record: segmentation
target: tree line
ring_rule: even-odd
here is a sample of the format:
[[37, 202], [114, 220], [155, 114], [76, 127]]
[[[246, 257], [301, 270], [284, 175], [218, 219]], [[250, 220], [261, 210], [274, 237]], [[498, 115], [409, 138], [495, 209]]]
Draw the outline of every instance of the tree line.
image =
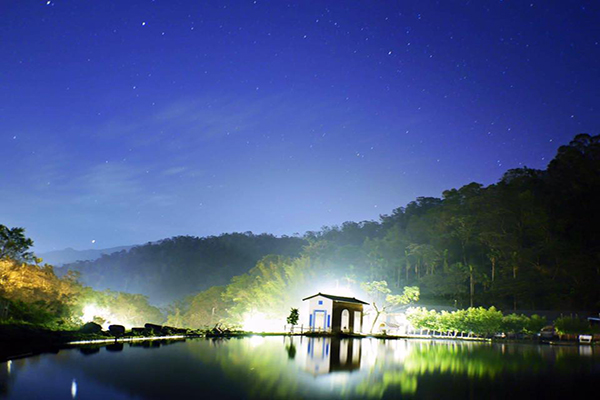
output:
[[503, 310], [531, 309], [592, 310], [600, 307], [600, 166], [600, 137], [580, 133], [567, 145], [562, 146], [544, 171], [523, 167], [507, 171], [497, 183], [486, 186], [476, 183], [444, 191], [441, 197], [420, 197], [376, 221], [350, 222], [304, 234], [306, 245], [298, 257], [266, 257], [247, 273], [233, 278], [230, 283], [191, 296], [175, 305], [170, 319], [181, 324], [206, 325], [220, 321], [239, 323], [241, 315], [252, 310], [262, 310], [283, 316], [289, 309], [290, 303], [315, 275], [358, 289], [361, 283], [383, 282], [398, 296], [407, 288], [419, 287], [421, 304], [451, 305], [458, 308], [494, 306]]
[[[318, 291], [320, 282], [334, 282], [336, 287], [356, 290], [386, 286], [385, 299], [398, 300], [410, 293], [417, 293], [421, 305], [450, 305], [458, 308], [494, 306], [503, 311], [523, 309], [592, 310], [600, 307], [600, 175], [600, 137], [581, 134], [560, 149], [545, 170], [523, 168], [508, 170], [497, 183], [486, 186], [476, 183], [444, 191], [441, 197], [420, 197], [376, 221], [350, 222], [308, 233], [301, 237], [277, 238], [271, 235], [231, 234], [205, 238], [177, 237], [103, 257], [98, 261], [73, 264], [70, 269], [82, 274], [81, 278], [72, 272], [57, 275], [51, 267], [45, 266], [29, 252], [30, 245], [21, 228], [0, 227], [0, 295], [12, 301], [44, 302], [57, 315], [63, 315], [58, 303], [73, 308], [84, 303], [87, 293], [99, 293], [83, 285], [94, 280], [100, 283], [99, 289], [140, 292], [144, 295], [158, 295], [161, 300], [185, 298], [171, 304], [168, 311], [168, 324], [195, 328], [219, 323], [238, 324], [249, 314], [259, 311], [284, 321], [289, 312], [308, 291]], [[155, 315], [150, 309], [147, 299], [139, 304], [141, 315]]]
[[297, 256], [306, 242], [301, 237], [278, 237], [268, 234], [257, 235], [250, 232], [244, 233], [231, 233], [206, 237], [181, 236], [165, 239], [102, 256], [96, 260], [74, 262], [63, 266], [56, 272], [63, 273], [70, 270], [79, 272], [83, 283], [99, 290], [109, 289], [126, 292], [143, 294], [149, 297], [153, 303], [164, 305], [213, 286], [226, 285], [232, 277], [248, 272], [263, 257], [269, 254], [278, 254], [286, 256]]
[[162, 323], [165, 317], [159, 309], [149, 304], [147, 296], [107, 290], [97, 291], [80, 283], [78, 272], [70, 271], [61, 277], [57, 276], [53, 266], [45, 264], [30, 251], [34, 241], [26, 237], [22, 228], [9, 228], [0, 224], [0, 305], [2, 309], [0, 315], [0, 323], [23, 323], [55, 329], [74, 329], [82, 324], [86, 308], [92, 307], [99, 312], [87, 315], [90, 320], [101, 323], [109, 322], [143, 326], [147, 322]]

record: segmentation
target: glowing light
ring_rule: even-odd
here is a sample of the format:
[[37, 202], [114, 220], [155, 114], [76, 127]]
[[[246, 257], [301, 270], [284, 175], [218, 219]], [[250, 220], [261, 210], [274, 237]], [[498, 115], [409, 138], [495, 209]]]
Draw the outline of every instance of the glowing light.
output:
[[314, 294], [318, 292], [326, 294], [348, 297], [357, 297], [357, 293], [354, 291], [351, 283], [352, 281], [345, 278], [323, 282], [312, 289], [310, 293], [306, 296]]
[[113, 317], [107, 309], [99, 307], [95, 304], [86, 305], [83, 309], [83, 314], [81, 318], [84, 323], [92, 321], [97, 317], [101, 318], [105, 321], [102, 325], [103, 329], [107, 329], [112, 322]]
[[184, 339], [188, 336], [182, 335], [173, 335], [171, 336], [144, 337], [125, 338], [113, 339], [100, 339], [92, 340], [74, 341], [66, 343], [69, 345], [96, 344], [122, 342], [152, 341], [157, 340], [175, 340]]
[[260, 336], [252, 336], [249, 341], [251, 347], [256, 347], [264, 343], [265, 339], [264, 337]]
[[281, 320], [277, 320], [268, 318], [265, 314], [258, 312], [253, 312], [245, 315], [242, 324], [242, 330], [249, 332], [255, 332], [259, 333], [268, 332], [272, 333], [284, 331], [284, 322]]
[[11, 373], [12, 367], [12, 361], [10, 360], [8, 360], [7, 365], [7, 372], [10, 376]]
[[75, 379], [73, 379], [71, 385], [71, 395], [73, 399], [76, 398], [77, 394], [77, 383]]

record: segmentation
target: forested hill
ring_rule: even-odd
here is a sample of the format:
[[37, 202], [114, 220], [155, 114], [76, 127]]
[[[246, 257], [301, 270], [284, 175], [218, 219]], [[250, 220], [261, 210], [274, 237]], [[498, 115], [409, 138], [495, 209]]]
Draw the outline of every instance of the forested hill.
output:
[[445, 304], [461, 307], [472, 305], [495, 306], [505, 310], [522, 309], [597, 310], [600, 305], [600, 137], [581, 134], [561, 148], [545, 170], [522, 168], [507, 171], [497, 183], [487, 186], [475, 183], [444, 191], [440, 198], [422, 197], [381, 217], [379, 221], [351, 222], [305, 234], [304, 238], [278, 238], [268, 235], [232, 234], [206, 238], [178, 237], [103, 257], [97, 261], [72, 264], [68, 267], [82, 272], [83, 282], [98, 289], [109, 289], [147, 294], [153, 302], [163, 303], [195, 294], [179, 305], [171, 320], [174, 325], [208, 325], [218, 320], [239, 322], [243, 315], [254, 310], [289, 312], [289, 307], [309, 291], [318, 291], [321, 283], [359, 287], [362, 282], [385, 281], [392, 292], [401, 292], [404, 286], [419, 286], [422, 303]]
[[118, 247], [99, 249], [77, 250], [72, 248], [68, 248], [61, 250], [50, 251], [45, 253], [40, 253], [36, 255], [41, 257], [45, 263], [55, 266], [61, 266], [65, 264], [72, 263], [79, 261], [94, 260], [105, 254], [110, 254], [124, 250], [128, 250], [134, 246], [120, 246]]
[[401, 293], [404, 286], [418, 286], [422, 304], [444, 304], [460, 307], [493, 305], [503, 310], [523, 309], [600, 310], [600, 137], [582, 134], [561, 148], [545, 170], [522, 168], [507, 171], [498, 183], [487, 186], [475, 183], [444, 191], [441, 198], [422, 197], [381, 217], [379, 221], [349, 222], [304, 235], [309, 243], [298, 258], [270, 257], [263, 259], [249, 272], [233, 279], [229, 285], [210, 289], [188, 299], [170, 317], [171, 323], [186, 326], [209, 325], [219, 320], [237, 323], [254, 310], [266, 310], [281, 319], [302, 297], [323, 289], [318, 285], [329, 282], [333, 285], [346, 286], [357, 294], [361, 283], [377, 281], [388, 286], [393, 293]]
[[265, 234], [257, 235], [250, 233], [234, 233], [200, 238], [188, 236], [179, 236], [117, 252], [92, 261], [83, 261], [67, 264], [56, 271], [64, 273], [68, 270], [81, 272], [81, 282], [98, 290], [108, 289], [147, 295], [154, 304], [163, 304], [176, 300], [213, 286], [226, 284], [233, 276], [245, 273], [250, 269], [263, 257], [269, 254], [278, 254], [288, 256], [297, 256], [306, 243], [303, 239], [295, 237], [277, 237]]

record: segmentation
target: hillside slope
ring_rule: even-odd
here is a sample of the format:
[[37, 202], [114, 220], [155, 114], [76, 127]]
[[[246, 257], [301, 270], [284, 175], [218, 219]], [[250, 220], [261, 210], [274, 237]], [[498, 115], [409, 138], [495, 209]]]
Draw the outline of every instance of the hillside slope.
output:
[[64, 274], [67, 269], [80, 272], [82, 282], [98, 290], [110, 289], [132, 293], [141, 293], [150, 297], [151, 302], [158, 304], [165, 304], [213, 286], [226, 284], [234, 276], [247, 272], [265, 255], [276, 254], [287, 256], [297, 256], [306, 243], [303, 239], [294, 237], [278, 237], [266, 234], [256, 235], [249, 233], [233, 233], [201, 238], [188, 236], [175, 237], [102, 256], [97, 260], [77, 262], [65, 265], [61, 268]]
[[72, 263], [79, 261], [88, 261], [98, 259], [103, 255], [107, 255], [124, 250], [128, 250], [135, 246], [120, 246], [116, 247], [103, 249], [98, 249], [76, 250], [72, 248], [68, 248], [60, 250], [51, 251], [38, 254], [38, 256], [42, 258], [45, 263], [56, 266], [61, 266], [65, 264]]

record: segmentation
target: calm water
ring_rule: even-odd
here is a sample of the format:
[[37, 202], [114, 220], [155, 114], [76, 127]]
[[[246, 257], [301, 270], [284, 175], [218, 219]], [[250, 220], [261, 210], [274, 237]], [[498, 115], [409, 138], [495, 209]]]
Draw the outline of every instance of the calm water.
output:
[[499, 398], [576, 398], [586, 390], [590, 390], [588, 398], [597, 398], [600, 379], [600, 347], [556, 347], [531, 345], [471, 343], [442, 341], [353, 339], [335, 340], [320, 338], [251, 337], [226, 340], [201, 339], [166, 343], [144, 343], [78, 348], [0, 364], [0, 399], [98, 399], [249, 398], [303, 398], [308, 399], [331, 398]]

